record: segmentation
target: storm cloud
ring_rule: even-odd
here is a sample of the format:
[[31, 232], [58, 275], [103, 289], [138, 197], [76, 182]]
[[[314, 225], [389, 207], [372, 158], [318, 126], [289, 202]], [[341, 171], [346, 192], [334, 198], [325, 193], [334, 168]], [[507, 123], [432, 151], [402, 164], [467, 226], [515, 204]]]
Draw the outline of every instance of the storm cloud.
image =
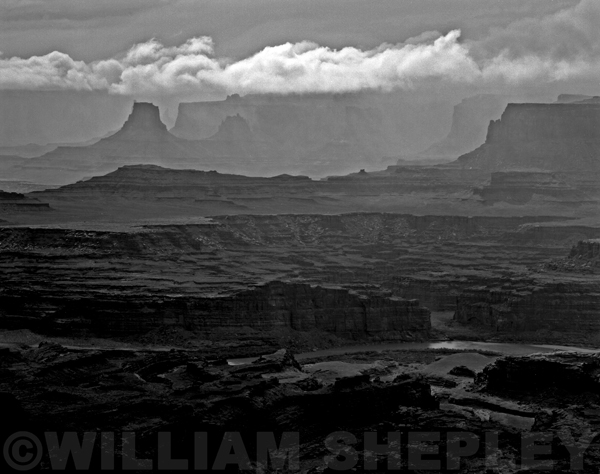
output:
[[181, 96], [202, 91], [245, 94], [252, 93], [277, 93], [354, 92], [364, 90], [409, 90], [444, 84], [447, 88], [455, 85], [495, 86], [510, 85], [524, 85], [574, 80], [592, 80], [600, 75], [600, 1], [584, 0], [576, 6], [542, 18], [518, 21], [503, 29], [492, 30], [488, 36], [476, 41], [463, 40], [459, 29], [445, 33], [427, 32], [400, 44], [385, 44], [373, 49], [350, 47], [335, 49], [307, 41], [270, 46], [246, 58], [235, 60], [216, 56], [214, 43], [210, 37], [195, 37], [178, 46], [166, 46], [155, 40], [137, 44], [124, 54], [110, 59], [90, 62], [76, 61], [66, 54], [55, 52], [43, 56], [0, 58], [0, 89], [30, 89], [105, 90], [113, 94], [132, 96]]

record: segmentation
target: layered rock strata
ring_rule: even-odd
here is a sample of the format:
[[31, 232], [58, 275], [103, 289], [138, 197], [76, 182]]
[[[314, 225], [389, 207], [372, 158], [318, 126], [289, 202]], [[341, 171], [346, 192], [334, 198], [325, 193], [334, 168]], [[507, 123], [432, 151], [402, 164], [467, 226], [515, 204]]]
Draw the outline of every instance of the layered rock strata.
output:
[[0, 212], [18, 212], [41, 211], [51, 210], [49, 204], [34, 198], [28, 197], [20, 193], [10, 192], [5, 192], [0, 190]]
[[[398, 306], [389, 297], [421, 300], [421, 305], [434, 310], [455, 311], [457, 298], [468, 287], [487, 285], [501, 287], [516, 279], [525, 287], [541, 285], [534, 276], [528, 277], [529, 269], [551, 259], [564, 256], [569, 246], [579, 241], [583, 227], [545, 223], [553, 218], [535, 217], [494, 218], [490, 217], [434, 216], [375, 213], [354, 213], [338, 215], [268, 215], [218, 216], [193, 224], [88, 226], [67, 226], [3, 227], [0, 231], [0, 268], [5, 276], [0, 286], [6, 314], [10, 313], [13, 326], [20, 315], [23, 327], [62, 320], [61, 300], [65, 302], [65, 327], [86, 327], [92, 323], [85, 318], [78, 324], [76, 313], [86, 314], [86, 304], [107, 317], [115, 331], [134, 332], [166, 322], [182, 322], [201, 326], [200, 307], [214, 297], [229, 297], [273, 280], [289, 282], [281, 288], [288, 306], [293, 299], [316, 301], [341, 298], [339, 305], [350, 308], [363, 307], [361, 298], [345, 291], [351, 288], [385, 308]], [[350, 335], [373, 331], [368, 337], [377, 337], [383, 329], [359, 324], [360, 316], [349, 316], [353, 323], [315, 323], [317, 328]], [[265, 297], [265, 290], [254, 290], [246, 297], [270, 300], [275, 293]], [[115, 319], [116, 309], [130, 316], [132, 328], [125, 327], [127, 318]], [[416, 337], [421, 337], [421, 329], [405, 329]], [[368, 304], [363, 310], [351, 314], [362, 315], [370, 311]], [[290, 317], [289, 324], [304, 325]], [[585, 279], [571, 285], [587, 285]], [[328, 290], [316, 290], [315, 284], [323, 286]], [[574, 298], [577, 291], [573, 289], [568, 296]], [[285, 319], [286, 310], [276, 316]], [[259, 320], [249, 326], [261, 327]], [[236, 325], [243, 322], [231, 316]]]
[[493, 204], [497, 202], [506, 202], [511, 204], [522, 205], [527, 203], [534, 199], [560, 204], [573, 206], [588, 202], [594, 202], [594, 200], [584, 192], [566, 183], [553, 173], [539, 172], [511, 171], [513, 172], [492, 172], [489, 185], [474, 190], [474, 194], [479, 195], [486, 204]]
[[320, 330], [348, 339], [402, 340], [427, 338], [430, 329], [429, 310], [420, 307], [418, 301], [392, 297], [360, 296], [347, 290], [316, 287], [308, 285], [275, 282], [228, 296], [214, 297], [149, 293], [133, 288], [125, 294], [116, 287], [108, 294], [104, 288], [95, 290], [89, 287], [85, 293], [74, 291], [61, 293], [39, 289], [3, 292], [1, 296], [0, 322], [6, 328], [27, 327], [36, 330], [55, 332], [88, 332], [102, 336], [140, 334], [165, 325], [179, 325], [209, 333], [221, 329], [250, 328], [265, 331], [283, 329], [302, 331]]
[[538, 281], [523, 284], [515, 283], [501, 287], [492, 288], [488, 287], [472, 288], [464, 291], [457, 298], [455, 320], [461, 323], [481, 326], [488, 329], [503, 332], [512, 332], [544, 330], [575, 332], [586, 334], [597, 332], [600, 328], [600, 320], [598, 316], [600, 308], [600, 286], [597, 282], [572, 280], [565, 279], [559, 282], [551, 282]]

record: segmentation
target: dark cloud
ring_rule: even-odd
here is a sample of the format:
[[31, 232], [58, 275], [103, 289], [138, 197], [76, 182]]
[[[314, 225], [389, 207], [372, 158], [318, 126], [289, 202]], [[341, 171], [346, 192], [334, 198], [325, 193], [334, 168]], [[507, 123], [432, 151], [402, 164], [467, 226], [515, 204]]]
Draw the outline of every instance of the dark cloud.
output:
[[92, 1], [80, 0], [6, 0], [0, 6], [0, 16], [3, 22], [50, 22], [59, 20], [84, 21], [132, 15], [159, 7], [163, 7], [168, 3], [173, 3], [168, 0], [96, 0]]
[[1, 0], [0, 5], [0, 48], [6, 55], [23, 57], [45, 54], [54, 50], [65, 52], [74, 58], [91, 61], [112, 56], [134, 44], [154, 37], [168, 45], [181, 44], [189, 37], [210, 36], [215, 40], [218, 55], [240, 59], [269, 46], [308, 40], [334, 48], [353, 46], [363, 49], [370, 49], [384, 42], [397, 43], [424, 31], [462, 29], [464, 37], [475, 39], [486, 35], [491, 26], [503, 27], [518, 18], [547, 15], [565, 7], [576, 4], [577, 0], [400, 0], [173, 0], [163, 2], [159, 0]]

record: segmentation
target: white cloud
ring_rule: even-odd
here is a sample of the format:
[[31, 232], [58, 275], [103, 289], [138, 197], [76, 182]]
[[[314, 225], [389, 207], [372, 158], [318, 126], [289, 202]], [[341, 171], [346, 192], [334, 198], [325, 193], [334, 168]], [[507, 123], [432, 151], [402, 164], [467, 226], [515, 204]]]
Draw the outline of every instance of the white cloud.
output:
[[600, 4], [597, 0], [583, 0], [578, 6], [544, 18], [519, 21], [502, 30], [495, 30], [486, 38], [477, 42], [461, 41], [459, 29], [443, 34], [427, 32], [398, 45], [385, 44], [369, 51], [351, 47], [332, 49], [307, 41], [268, 47], [247, 58], [236, 61], [215, 57], [213, 41], [208, 37], [193, 38], [179, 46], [167, 47], [155, 40], [135, 45], [122, 57], [87, 63], [75, 60], [60, 52], [24, 59], [15, 57], [0, 59], [0, 89], [48, 89], [107, 90], [112, 93], [133, 96], [175, 96], [201, 92], [248, 93], [286, 93], [351, 92], [369, 89], [389, 90], [423, 88], [432, 84], [489, 86], [500, 85], [525, 85], [575, 80], [588, 80], [600, 77]]

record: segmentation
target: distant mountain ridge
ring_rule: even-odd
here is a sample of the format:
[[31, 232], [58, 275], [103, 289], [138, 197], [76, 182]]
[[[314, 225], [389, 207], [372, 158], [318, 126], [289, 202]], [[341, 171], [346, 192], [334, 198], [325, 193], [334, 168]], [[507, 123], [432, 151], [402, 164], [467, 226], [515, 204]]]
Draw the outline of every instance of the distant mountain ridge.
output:
[[197, 153], [193, 145], [170, 134], [160, 119], [158, 107], [148, 103], [135, 103], [127, 120], [119, 131], [88, 146], [78, 146], [60, 147], [40, 157], [24, 160], [6, 172], [9, 177], [53, 184], [65, 184], [88, 176], [112, 171], [122, 165], [142, 163], [157, 164], [168, 164], [173, 167], [189, 167], [197, 162]]
[[[381, 156], [353, 138], [358, 132], [347, 123], [361, 113], [351, 109], [337, 140], [323, 140], [315, 150], [295, 142], [291, 150], [285, 147], [285, 132], [270, 138], [252, 131], [247, 120], [239, 114], [228, 115], [220, 123], [215, 133], [205, 139], [193, 140], [176, 136], [170, 132], [161, 120], [158, 107], [149, 103], [136, 102], [120, 130], [88, 146], [61, 146], [39, 157], [27, 159], [9, 156], [2, 158], [7, 178], [55, 184], [66, 184], [80, 179], [113, 171], [122, 165], [143, 164], [158, 165], [178, 169], [217, 169], [222, 172], [232, 172], [266, 176], [287, 173], [298, 174], [306, 170], [324, 174], [352, 171]], [[319, 130], [320, 135], [326, 138], [327, 132]]]
[[[7, 178], [55, 184], [63, 184], [112, 171], [123, 165], [140, 164], [152, 164], [173, 168], [208, 169], [252, 175], [270, 176], [283, 173], [322, 176], [352, 172], [362, 168], [378, 169], [382, 167], [381, 160], [388, 150], [393, 149], [381, 130], [384, 119], [380, 110], [363, 105], [359, 97], [265, 97], [245, 99], [233, 97], [228, 100], [225, 109], [217, 102], [216, 129], [199, 133], [206, 122], [196, 123], [198, 131], [181, 133], [188, 109], [193, 111], [214, 106], [203, 104], [182, 104], [180, 116], [176, 125], [170, 132], [161, 120], [158, 108], [150, 103], [135, 103], [128, 118], [119, 131], [88, 146], [61, 146], [41, 156], [25, 160], [9, 157], [3, 160]], [[236, 112], [238, 101], [243, 104], [252, 103], [253, 115], [248, 116], [248, 107], [242, 107], [240, 112]]]

